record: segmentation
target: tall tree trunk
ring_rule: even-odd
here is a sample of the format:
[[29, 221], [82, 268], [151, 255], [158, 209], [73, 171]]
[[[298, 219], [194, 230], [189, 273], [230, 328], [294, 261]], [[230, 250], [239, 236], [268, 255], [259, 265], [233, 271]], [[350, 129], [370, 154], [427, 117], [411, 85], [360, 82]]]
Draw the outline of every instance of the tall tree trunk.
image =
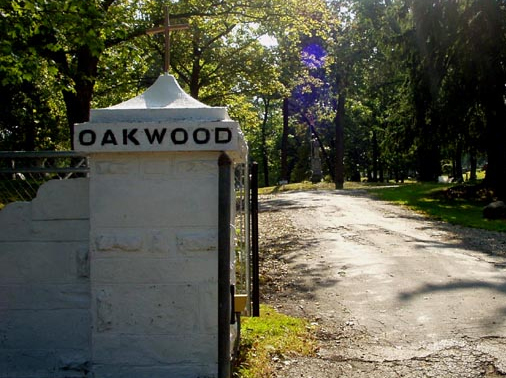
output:
[[462, 155], [463, 153], [463, 146], [461, 141], [457, 141], [457, 146], [454, 157], [454, 164], [453, 162], [454, 167], [453, 174], [454, 180], [458, 181], [456, 182], [461, 182], [463, 179]]
[[200, 85], [200, 78], [202, 66], [201, 65], [201, 56], [202, 54], [198, 44], [196, 41], [193, 41], [193, 57], [192, 68], [189, 79], [189, 86], [190, 94], [194, 99], [199, 99]]
[[71, 147], [73, 150], [74, 125], [78, 123], [89, 122], [91, 103], [99, 58], [93, 54], [87, 47], [82, 47], [77, 54], [77, 73], [73, 79], [75, 84], [72, 91], [63, 91], [63, 97], [66, 107], [67, 120], [70, 132]]
[[288, 182], [289, 181], [288, 166], [288, 146], [289, 124], [289, 99], [284, 97], [283, 102], [283, 127], [281, 143], [281, 180]]
[[506, 149], [504, 146], [504, 142], [506, 139], [506, 129], [504, 126], [503, 122], [506, 112], [503, 104], [498, 104], [498, 108], [501, 111], [491, 112], [487, 115], [487, 147], [488, 163], [485, 180], [486, 185], [494, 189], [496, 195], [499, 199], [506, 200]]
[[470, 176], [469, 180], [473, 182], [477, 180], [477, 161], [476, 150], [475, 148], [471, 148], [470, 152]]
[[441, 173], [440, 152], [437, 133], [437, 126], [438, 120], [434, 116], [428, 123], [427, 118], [427, 114], [430, 109], [432, 100], [427, 76], [422, 74], [421, 78], [415, 93], [414, 103], [415, 105], [415, 118], [417, 132], [419, 133], [418, 137], [416, 153], [417, 158], [418, 180], [425, 182], [437, 182], [439, 174]]
[[336, 116], [335, 119], [335, 136], [336, 140], [335, 149], [336, 147], [335, 156], [335, 176], [334, 180], [336, 189], [343, 189], [344, 185], [344, 119], [345, 105], [346, 97], [342, 90], [340, 91], [338, 99]]
[[372, 168], [373, 166], [372, 173], [372, 181], [377, 183], [378, 179], [378, 172], [379, 166], [378, 168], [379, 158], [379, 150], [377, 138], [377, 133], [374, 127], [373, 126], [372, 135]]

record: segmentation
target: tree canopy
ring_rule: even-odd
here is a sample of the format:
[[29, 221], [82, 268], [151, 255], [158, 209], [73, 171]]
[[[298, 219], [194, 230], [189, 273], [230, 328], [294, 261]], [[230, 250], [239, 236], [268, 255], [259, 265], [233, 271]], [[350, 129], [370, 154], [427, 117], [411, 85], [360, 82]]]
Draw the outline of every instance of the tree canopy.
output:
[[[169, 5], [172, 22], [190, 23], [189, 30], [172, 34], [170, 71], [191, 95], [210, 105], [227, 105], [232, 116], [240, 122], [248, 137], [253, 158], [261, 164], [261, 182], [267, 185], [283, 180], [297, 182], [311, 176], [309, 160], [312, 143], [316, 140], [325, 176], [339, 188], [346, 179], [378, 181], [414, 177], [426, 181], [435, 181], [443, 172], [460, 180], [466, 170], [474, 180], [478, 167], [486, 166], [486, 182], [503, 199], [506, 193], [506, 152], [501, 143], [505, 140], [506, 56], [506, 5], [501, 0], [321, 0], [308, 2], [300, 0], [230, 0], [182, 0], [173, 2], [120, 0], [0, 0], [0, 83], [1, 87], [0, 148], [14, 150], [60, 149], [69, 148], [74, 124], [87, 121], [91, 107], [102, 107], [123, 101], [141, 92], [157, 78], [163, 67], [163, 36], [146, 36], [146, 30], [162, 23], [164, 5]], [[267, 35], [272, 43], [261, 43]]]

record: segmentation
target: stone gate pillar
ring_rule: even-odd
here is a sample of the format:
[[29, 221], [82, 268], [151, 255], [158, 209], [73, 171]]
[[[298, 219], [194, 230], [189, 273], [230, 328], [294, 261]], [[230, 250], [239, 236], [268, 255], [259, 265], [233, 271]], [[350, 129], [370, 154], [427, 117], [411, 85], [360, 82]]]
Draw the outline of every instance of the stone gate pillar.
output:
[[216, 377], [218, 369], [218, 220], [218, 159], [223, 151], [236, 163], [246, 158], [247, 148], [238, 124], [229, 119], [225, 108], [209, 107], [195, 100], [182, 91], [172, 75], [164, 74], [142, 95], [110, 108], [92, 110], [90, 122], [75, 126], [74, 149], [88, 154], [90, 159], [90, 274], [92, 298], [92, 371], [100, 378]]

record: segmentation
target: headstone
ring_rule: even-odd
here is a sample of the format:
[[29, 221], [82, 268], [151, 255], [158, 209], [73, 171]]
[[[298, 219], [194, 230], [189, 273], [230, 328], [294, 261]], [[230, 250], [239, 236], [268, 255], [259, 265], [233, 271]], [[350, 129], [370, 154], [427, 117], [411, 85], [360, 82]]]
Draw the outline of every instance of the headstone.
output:
[[[116, 378], [142, 378], [175, 377], [182, 378], [217, 377], [218, 367], [218, 256], [218, 172], [218, 158], [224, 152], [236, 163], [246, 160], [247, 148], [239, 125], [230, 119], [225, 108], [206, 106], [183, 92], [172, 75], [164, 74], [142, 95], [110, 108], [92, 110], [90, 122], [75, 126], [75, 150], [89, 154], [90, 163], [90, 276], [92, 299], [92, 355], [94, 376]], [[232, 244], [234, 231], [230, 226], [230, 240]], [[235, 201], [229, 208], [235, 210]]]
[[311, 179], [312, 183], [317, 183], [321, 181], [322, 177], [322, 169], [320, 156], [318, 143], [317, 139], [313, 136], [311, 142]]

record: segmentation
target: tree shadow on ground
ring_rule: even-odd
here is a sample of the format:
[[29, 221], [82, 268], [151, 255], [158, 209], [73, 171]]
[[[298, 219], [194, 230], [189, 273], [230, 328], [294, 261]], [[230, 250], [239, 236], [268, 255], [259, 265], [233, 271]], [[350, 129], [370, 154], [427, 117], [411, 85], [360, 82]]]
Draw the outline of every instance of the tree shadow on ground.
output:
[[[496, 300], [500, 301], [506, 294], [506, 278], [503, 278], [501, 282], [494, 283], [475, 280], [460, 280], [442, 284], [438, 284], [428, 283], [419, 287], [415, 290], [401, 292], [398, 297], [402, 301], [407, 302], [412, 301], [418, 298], [423, 298], [430, 294], [458, 292], [464, 290], [478, 290], [483, 289], [488, 291], [493, 298], [495, 298], [494, 293], [500, 297]], [[498, 308], [495, 312], [480, 320], [482, 327], [490, 330], [491, 331], [497, 328], [503, 328], [503, 324], [506, 320], [506, 305]]]

